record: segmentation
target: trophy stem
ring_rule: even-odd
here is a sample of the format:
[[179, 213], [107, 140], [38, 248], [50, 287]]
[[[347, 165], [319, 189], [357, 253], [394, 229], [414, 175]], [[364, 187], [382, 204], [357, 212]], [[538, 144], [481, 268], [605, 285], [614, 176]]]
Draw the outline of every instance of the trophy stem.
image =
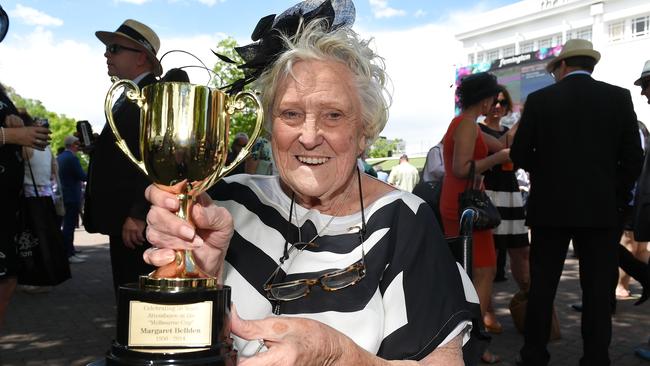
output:
[[[175, 260], [169, 264], [159, 268], [147, 276], [141, 277], [141, 283], [148, 287], [174, 287], [174, 288], [191, 286], [189, 287], [203, 287], [201, 279], [209, 280], [210, 286], [214, 285], [216, 282], [214, 278], [203, 271], [197, 264], [193, 254], [192, 250], [188, 249], [176, 250]], [[187, 193], [181, 193], [176, 196], [179, 200], [179, 209], [176, 213], [177, 216], [190, 223], [191, 223], [190, 212], [193, 203], [192, 196]]]

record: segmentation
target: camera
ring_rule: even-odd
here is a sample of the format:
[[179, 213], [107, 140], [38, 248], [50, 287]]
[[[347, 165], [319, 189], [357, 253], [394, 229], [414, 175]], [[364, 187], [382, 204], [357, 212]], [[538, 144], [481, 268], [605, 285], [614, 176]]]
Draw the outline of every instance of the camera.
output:
[[77, 121], [76, 127], [79, 139], [82, 145], [86, 147], [90, 147], [92, 145], [94, 138], [91, 124], [86, 120]]
[[48, 128], [50, 127], [49, 120], [46, 118], [39, 118], [35, 119], [35, 125], [38, 126]]

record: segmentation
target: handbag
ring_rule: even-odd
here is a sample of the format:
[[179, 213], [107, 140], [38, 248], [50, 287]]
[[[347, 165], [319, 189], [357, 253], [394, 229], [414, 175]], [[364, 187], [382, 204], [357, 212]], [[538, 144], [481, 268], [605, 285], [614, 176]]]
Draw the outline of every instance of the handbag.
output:
[[30, 162], [27, 161], [35, 191], [36, 197], [22, 197], [20, 209], [20, 227], [15, 237], [18, 257], [20, 263], [17, 275], [19, 285], [51, 286], [60, 284], [71, 277], [70, 269], [62, 233], [57, 223], [54, 205], [51, 197], [39, 195], [36, 186]]
[[466, 209], [470, 208], [475, 210], [477, 214], [474, 224], [474, 228], [477, 230], [491, 229], [497, 227], [501, 221], [501, 217], [498, 210], [483, 190], [475, 186], [475, 182], [477, 181], [475, 173], [475, 162], [471, 159], [467, 185], [465, 190], [459, 194], [459, 210], [458, 217], [461, 217], [462, 212]]
[[[514, 295], [509, 304], [509, 309], [515, 326], [520, 333], [523, 334], [526, 314], [526, 310], [528, 299], [528, 292], [521, 290]], [[561, 338], [561, 334], [558, 320], [555, 308], [553, 305], [551, 325], [551, 329], [549, 337], [549, 341], [557, 340]]]

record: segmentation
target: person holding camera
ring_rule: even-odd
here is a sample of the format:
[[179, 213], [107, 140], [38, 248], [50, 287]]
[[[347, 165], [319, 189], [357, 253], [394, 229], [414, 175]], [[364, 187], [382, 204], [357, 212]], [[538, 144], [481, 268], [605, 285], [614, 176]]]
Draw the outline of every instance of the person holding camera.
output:
[[[23, 183], [23, 161], [21, 150], [24, 145], [39, 150], [43, 150], [50, 140], [50, 129], [38, 126], [25, 127], [23, 121], [18, 115], [18, 110], [9, 97], [4, 87], [0, 83], [0, 192], [2, 192], [2, 202], [0, 209], [0, 328], [3, 323], [5, 312], [16, 286], [17, 263], [16, 248], [14, 237], [18, 226], [17, 221], [20, 194]], [[7, 14], [0, 5], [0, 43], [8, 31], [9, 20]]]

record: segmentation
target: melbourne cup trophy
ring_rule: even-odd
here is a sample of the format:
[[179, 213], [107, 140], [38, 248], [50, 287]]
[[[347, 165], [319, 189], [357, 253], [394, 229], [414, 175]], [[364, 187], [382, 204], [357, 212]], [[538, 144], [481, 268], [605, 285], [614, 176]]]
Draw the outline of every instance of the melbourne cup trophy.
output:
[[[194, 199], [245, 159], [260, 132], [264, 115], [257, 95], [249, 92], [241, 92], [231, 96], [217, 89], [185, 82], [159, 82], [141, 89], [129, 80], [115, 80], [105, 99], [105, 111], [109, 124], [115, 135], [117, 146], [159, 187], [178, 196], [180, 203], [178, 216], [192, 223], [191, 208]], [[216, 278], [210, 276], [197, 266], [191, 250], [176, 251], [176, 260], [168, 266], [160, 268], [146, 276], [141, 276], [139, 283], [119, 287], [118, 295], [117, 335], [104, 361], [109, 365], [233, 365], [235, 357], [228, 322], [230, 302], [230, 287], [218, 285]], [[136, 103], [141, 110], [139, 145], [141, 160], [136, 158], [120, 135], [113, 118], [112, 102], [123, 87], [126, 102]], [[245, 102], [248, 98], [257, 116], [256, 125], [248, 143], [231, 164], [226, 165], [228, 146], [230, 117], [237, 111], [249, 111]]]

